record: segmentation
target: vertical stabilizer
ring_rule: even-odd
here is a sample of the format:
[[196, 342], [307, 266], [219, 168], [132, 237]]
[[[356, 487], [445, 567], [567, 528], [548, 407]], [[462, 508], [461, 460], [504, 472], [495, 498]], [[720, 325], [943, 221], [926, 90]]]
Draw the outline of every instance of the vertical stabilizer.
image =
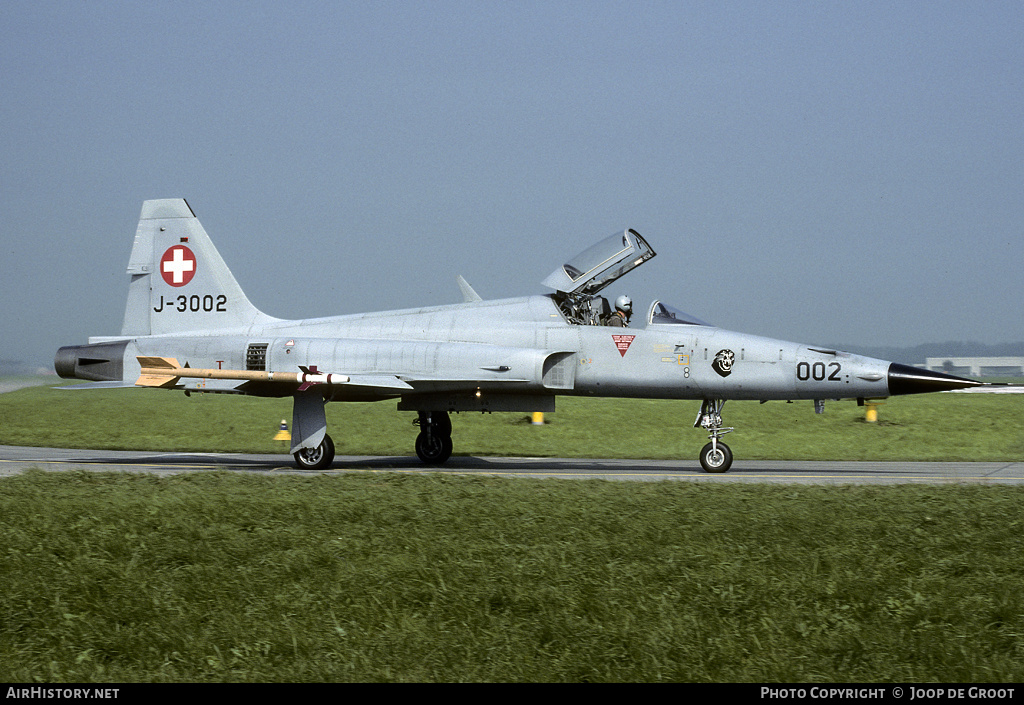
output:
[[162, 199], [144, 201], [128, 267], [131, 280], [121, 335], [132, 336], [244, 327], [257, 323], [276, 320], [264, 315], [250, 303], [185, 199]]

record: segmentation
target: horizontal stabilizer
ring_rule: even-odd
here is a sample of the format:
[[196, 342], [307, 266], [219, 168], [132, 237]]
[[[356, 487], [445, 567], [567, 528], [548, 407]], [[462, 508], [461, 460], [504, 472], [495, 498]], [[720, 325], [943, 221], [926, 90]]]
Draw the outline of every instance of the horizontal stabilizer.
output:
[[116, 380], [114, 381], [101, 381], [52, 387], [52, 389], [67, 391], [82, 391], [106, 389], [135, 388], [136, 384]]

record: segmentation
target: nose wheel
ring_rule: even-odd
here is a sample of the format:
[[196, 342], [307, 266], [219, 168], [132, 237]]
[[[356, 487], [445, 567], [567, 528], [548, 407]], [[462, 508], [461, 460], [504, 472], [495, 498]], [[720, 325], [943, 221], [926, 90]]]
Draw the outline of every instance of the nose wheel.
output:
[[703, 447], [699, 456], [699, 460], [702, 467], [707, 473], [723, 473], [728, 471], [732, 464], [733, 456], [731, 449], [720, 440], [722, 436], [733, 431], [734, 427], [723, 427], [721, 411], [726, 400], [713, 400], [705, 399], [702, 404], [701, 408], [693, 427], [702, 427], [708, 430], [710, 442]]
[[732, 452], [728, 445], [719, 442], [717, 443], [709, 443], [704, 446], [700, 453], [699, 460], [702, 467], [707, 473], [723, 473], [727, 471], [731, 465], [733, 457]]

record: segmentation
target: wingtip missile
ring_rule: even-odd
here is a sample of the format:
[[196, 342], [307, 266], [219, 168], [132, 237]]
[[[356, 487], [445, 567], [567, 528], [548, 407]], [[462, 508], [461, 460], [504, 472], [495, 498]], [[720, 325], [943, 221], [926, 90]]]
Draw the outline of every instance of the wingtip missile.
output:
[[233, 370], [181, 367], [175, 358], [147, 356], [136, 357], [141, 367], [140, 376], [135, 384], [142, 387], [174, 387], [181, 378], [192, 378], [299, 384], [299, 390], [304, 391], [314, 385], [340, 385], [350, 382], [350, 376], [328, 373], [320, 373], [315, 367], [303, 368], [301, 372], [274, 372], [250, 370]]

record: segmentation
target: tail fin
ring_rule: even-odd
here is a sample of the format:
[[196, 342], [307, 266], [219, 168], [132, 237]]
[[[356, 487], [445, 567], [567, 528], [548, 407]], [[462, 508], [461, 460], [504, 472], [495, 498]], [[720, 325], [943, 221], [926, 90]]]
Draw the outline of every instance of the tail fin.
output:
[[250, 303], [184, 198], [144, 201], [128, 267], [131, 280], [121, 335], [132, 336], [244, 327], [257, 323], [277, 320], [264, 315]]

